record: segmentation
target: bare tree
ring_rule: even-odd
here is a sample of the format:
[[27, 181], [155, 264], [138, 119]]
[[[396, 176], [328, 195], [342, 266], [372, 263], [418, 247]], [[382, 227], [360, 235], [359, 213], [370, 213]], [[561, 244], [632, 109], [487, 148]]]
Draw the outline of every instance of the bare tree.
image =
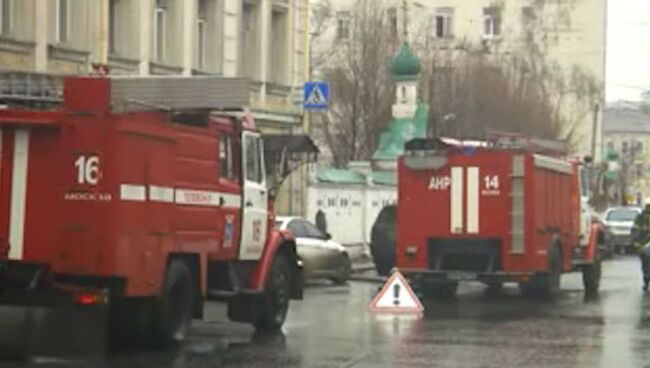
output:
[[567, 1], [536, 0], [529, 11], [525, 29], [518, 39], [508, 40], [509, 49], [505, 52], [498, 43], [483, 42], [478, 45], [463, 41], [451, 50], [429, 49], [429, 67], [426, 73], [424, 88], [430, 107], [430, 126], [433, 134], [446, 134], [461, 137], [482, 138], [488, 130], [499, 130], [524, 133], [541, 137], [564, 139], [572, 145], [582, 138], [579, 134], [579, 126], [592, 113], [594, 105], [602, 99], [602, 86], [594, 76], [577, 66], [567, 70], [548, 58], [548, 50], [558, 42], [558, 33], [570, 26], [572, 3]]
[[331, 108], [327, 114], [320, 114], [319, 131], [314, 132], [322, 137], [332, 155], [334, 165], [343, 166], [350, 161], [368, 159], [375, 150], [379, 134], [390, 121], [390, 112], [393, 99], [393, 85], [387, 70], [387, 62], [396, 48], [396, 36], [386, 24], [386, 9], [380, 0], [358, 0], [350, 12], [349, 33], [343, 38], [337, 38], [332, 46], [311, 59], [318, 62], [324, 79], [330, 82], [332, 90], [332, 101]]

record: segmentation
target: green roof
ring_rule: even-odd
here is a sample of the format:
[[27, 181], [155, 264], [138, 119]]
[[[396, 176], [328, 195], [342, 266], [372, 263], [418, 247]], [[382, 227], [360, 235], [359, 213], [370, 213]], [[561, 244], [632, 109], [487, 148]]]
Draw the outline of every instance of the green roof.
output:
[[325, 182], [341, 184], [365, 184], [366, 180], [364, 176], [360, 173], [350, 170], [345, 169], [323, 168], [318, 168], [316, 175], [317, 179], [321, 182]]
[[392, 59], [390, 69], [393, 76], [396, 79], [412, 78], [417, 76], [421, 70], [421, 64], [419, 60], [413, 52], [407, 43], [403, 43], [397, 55]]
[[396, 171], [377, 171], [372, 173], [372, 179], [373, 183], [378, 185], [397, 186], [397, 175]]
[[[362, 173], [347, 169], [323, 168], [318, 168], [316, 175], [318, 182], [353, 185], [364, 185], [367, 183], [366, 178]], [[395, 171], [375, 171], [370, 173], [370, 177], [372, 182], [377, 185], [396, 186], [397, 184], [397, 175]]]
[[426, 137], [428, 120], [428, 104], [419, 104], [414, 117], [410, 118], [403, 118], [393, 119], [385, 130], [380, 135], [378, 147], [373, 156], [373, 160], [395, 160], [404, 153], [404, 149], [405, 143], [415, 138], [422, 138]]

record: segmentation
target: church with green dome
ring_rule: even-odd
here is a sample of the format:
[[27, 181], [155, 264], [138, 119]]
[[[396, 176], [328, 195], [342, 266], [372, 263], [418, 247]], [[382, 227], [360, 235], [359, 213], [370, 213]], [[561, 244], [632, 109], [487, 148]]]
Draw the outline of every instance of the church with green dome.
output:
[[370, 240], [370, 232], [375, 219], [380, 211], [386, 206], [395, 203], [397, 199], [397, 160], [404, 152], [405, 143], [412, 139], [426, 137], [429, 109], [427, 104], [421, 102], [418, 96], [418, 84], [422, 66], [420, 61], [406, 41], [389, 62], [389, 70], [395, 84], [395, 97], [392, 109], [392, 118], [384, 131], [380, 134], [377, 148], [369, 162], [352, 162], [346, 169], [339, 169], [322, 167], [318, 169], [309, 187], [307, 213], [308, 219], [313, 220], [319, 211], [323, 212], [327, 218], [328, 229], [338, 241], [346, 245], [357, 244], [368, 244]]
[[417, 80], [418, 76], [421, 71], [421, 65], [420, 61], [411, 49], [408, 43], [403, 43], [398, 52], [391, 62], [390, 67], [391, 73], [395, 81], [404, 80]]
[[390, 70], [395, 83], [396, 96], [392, 111], [392, 119], [385, 131], [380, 134], [377, 150], [372, 157], [374, 170], [396, 170], [396, 160], [404, 151], [404, 144], [412, 139], [425, 137], [427, 133], [428, 112], [428, 105], [420, 102], [418, 96], [418, 83], [421, 70], [421, 63], [407, 43], [404, 43], [390, 64]]

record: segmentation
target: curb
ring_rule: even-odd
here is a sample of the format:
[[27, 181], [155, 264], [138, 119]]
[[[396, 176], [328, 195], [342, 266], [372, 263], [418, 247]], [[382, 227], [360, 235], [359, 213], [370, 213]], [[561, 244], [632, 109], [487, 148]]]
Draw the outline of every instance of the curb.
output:
[[388, 279], [386, 277], [369, 275], [352, 275], [350, 278], [351, 281], [355, 281], [368, 282], [384, 284]]
[[357, 264], [352, 266], [352, 272], [355, 273], [361, 273], [369, 271], [373, 271], [376, 269], [375, 268], [374, 264], [370, 263], [364, 263], [360, 264]]

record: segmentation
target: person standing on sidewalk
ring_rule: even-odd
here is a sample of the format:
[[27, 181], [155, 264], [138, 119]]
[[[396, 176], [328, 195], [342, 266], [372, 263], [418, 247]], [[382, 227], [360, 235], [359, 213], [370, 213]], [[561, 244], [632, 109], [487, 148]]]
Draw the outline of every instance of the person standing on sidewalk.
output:
[[643, 290], [647, 292], [650, 282], [650, 206], [650, 198], [645, 201], [643, 210], [635, 219], [632, 233], [636, 248], [639, 253], [643, 278]]

